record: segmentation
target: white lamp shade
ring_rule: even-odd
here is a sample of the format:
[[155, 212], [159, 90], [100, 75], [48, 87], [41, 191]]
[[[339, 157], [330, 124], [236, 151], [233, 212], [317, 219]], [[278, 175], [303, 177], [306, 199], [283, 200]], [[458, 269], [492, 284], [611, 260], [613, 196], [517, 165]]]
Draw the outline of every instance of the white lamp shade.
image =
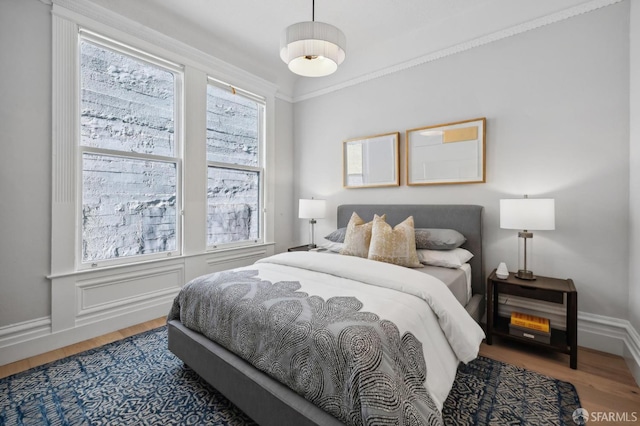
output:
[[524, 198], [522, 199], [500, 199], [500, 227], [504, 229], [535, 230], [555, 230], [555, 199], [536, 199]]
[[306, 199], [299, 199], [299, 219], [319, 219], [325, 217], [326, 209], [326, 200]]
[[282, 60], [287, 63], [290, 70], [299, 75], [311, 77], [318, 77], [332, 74], [345, 59], [346, 39], [343, 32], [334, 26], [323, 22], [309, 21], [294, 24], [288, 27], [282, 35], [280, 46], [280, 55]]

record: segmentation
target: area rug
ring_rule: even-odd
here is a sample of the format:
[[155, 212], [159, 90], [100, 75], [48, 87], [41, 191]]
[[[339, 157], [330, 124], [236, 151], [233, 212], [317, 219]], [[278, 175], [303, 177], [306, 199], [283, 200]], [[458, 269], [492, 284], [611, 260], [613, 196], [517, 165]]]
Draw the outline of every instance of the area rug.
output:
[[[0, 425], [237, 425], [246, 426], [255, 424], [252, 420], [187, 367], [167, 349], [167, 328], [162, 327], [14, 375], [0, 380]], [[446, 425], [574, 425], [571, 414], [581, 405], [573, 385], [520, 368], [482, 357], [474, 361], [459, 369], [453, 389], [443, 408], [443, 417]]]

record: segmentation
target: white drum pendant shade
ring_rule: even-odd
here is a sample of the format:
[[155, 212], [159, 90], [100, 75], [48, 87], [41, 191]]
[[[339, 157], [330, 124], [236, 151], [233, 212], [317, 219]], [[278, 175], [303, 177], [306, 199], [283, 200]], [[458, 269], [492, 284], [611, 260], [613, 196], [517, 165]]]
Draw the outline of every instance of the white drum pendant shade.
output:
[[288, 64], [289, 69], [296, 74], [309, 77], [318, 77], [332, 74], [345, 59], [346, 39], [344, 33], [334, 26], [323, 22], [310, 21], [297, 23], [290, 26], [284, 32], [281, 40], [280, 55], [283, 61]]

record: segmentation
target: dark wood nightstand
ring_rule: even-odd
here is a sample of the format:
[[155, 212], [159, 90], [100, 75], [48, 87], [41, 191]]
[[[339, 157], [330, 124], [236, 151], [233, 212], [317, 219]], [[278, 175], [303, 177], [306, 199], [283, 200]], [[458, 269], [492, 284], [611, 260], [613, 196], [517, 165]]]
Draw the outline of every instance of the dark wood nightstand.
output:
[[306, 244], [308, 245], [304, 245], [288, 248], [288, 252], [303, 251], [308, 251], [317, 247], [310, 245]]
[[[497, 278], [495, 269], [487, 278], [487, 325], [486, 342], [491, 346], [493, 335], [505, 338], [527, 343], [570, 355], [570, 365], [571, 369], [577, 369], [577, 291], [571, 279], [560, 279], [538, 276], [536, 280], [530, 281], [516, 278], [512, 272], [507, 279]], [[548, 344], [509, 334], [509, 318], [499, 317], [498, 312], [498, 297], [499, 293], [563, 304], [565, 293], [567, 302], [566, 315], [566, 331], [551, 328], [551, 342]]]

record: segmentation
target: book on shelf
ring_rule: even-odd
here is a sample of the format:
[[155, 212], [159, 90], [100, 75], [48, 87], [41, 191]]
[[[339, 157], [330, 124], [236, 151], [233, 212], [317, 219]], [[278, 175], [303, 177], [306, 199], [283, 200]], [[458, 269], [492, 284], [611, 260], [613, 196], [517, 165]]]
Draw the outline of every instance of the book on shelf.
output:
[[551, 340], [551, 332], [545, 332], [529, 328], [524, 327], [520, 327], [509, 323], [509, 334], [515, 336], [542, 343], [550, 344]]
[[511, 325], [519, 327], [526, 328], [543, 332], [548, 333], [550, 332], [550, 323], [549, 319], [537, 316], [522, 313], [513, 311], [511, 314]]

